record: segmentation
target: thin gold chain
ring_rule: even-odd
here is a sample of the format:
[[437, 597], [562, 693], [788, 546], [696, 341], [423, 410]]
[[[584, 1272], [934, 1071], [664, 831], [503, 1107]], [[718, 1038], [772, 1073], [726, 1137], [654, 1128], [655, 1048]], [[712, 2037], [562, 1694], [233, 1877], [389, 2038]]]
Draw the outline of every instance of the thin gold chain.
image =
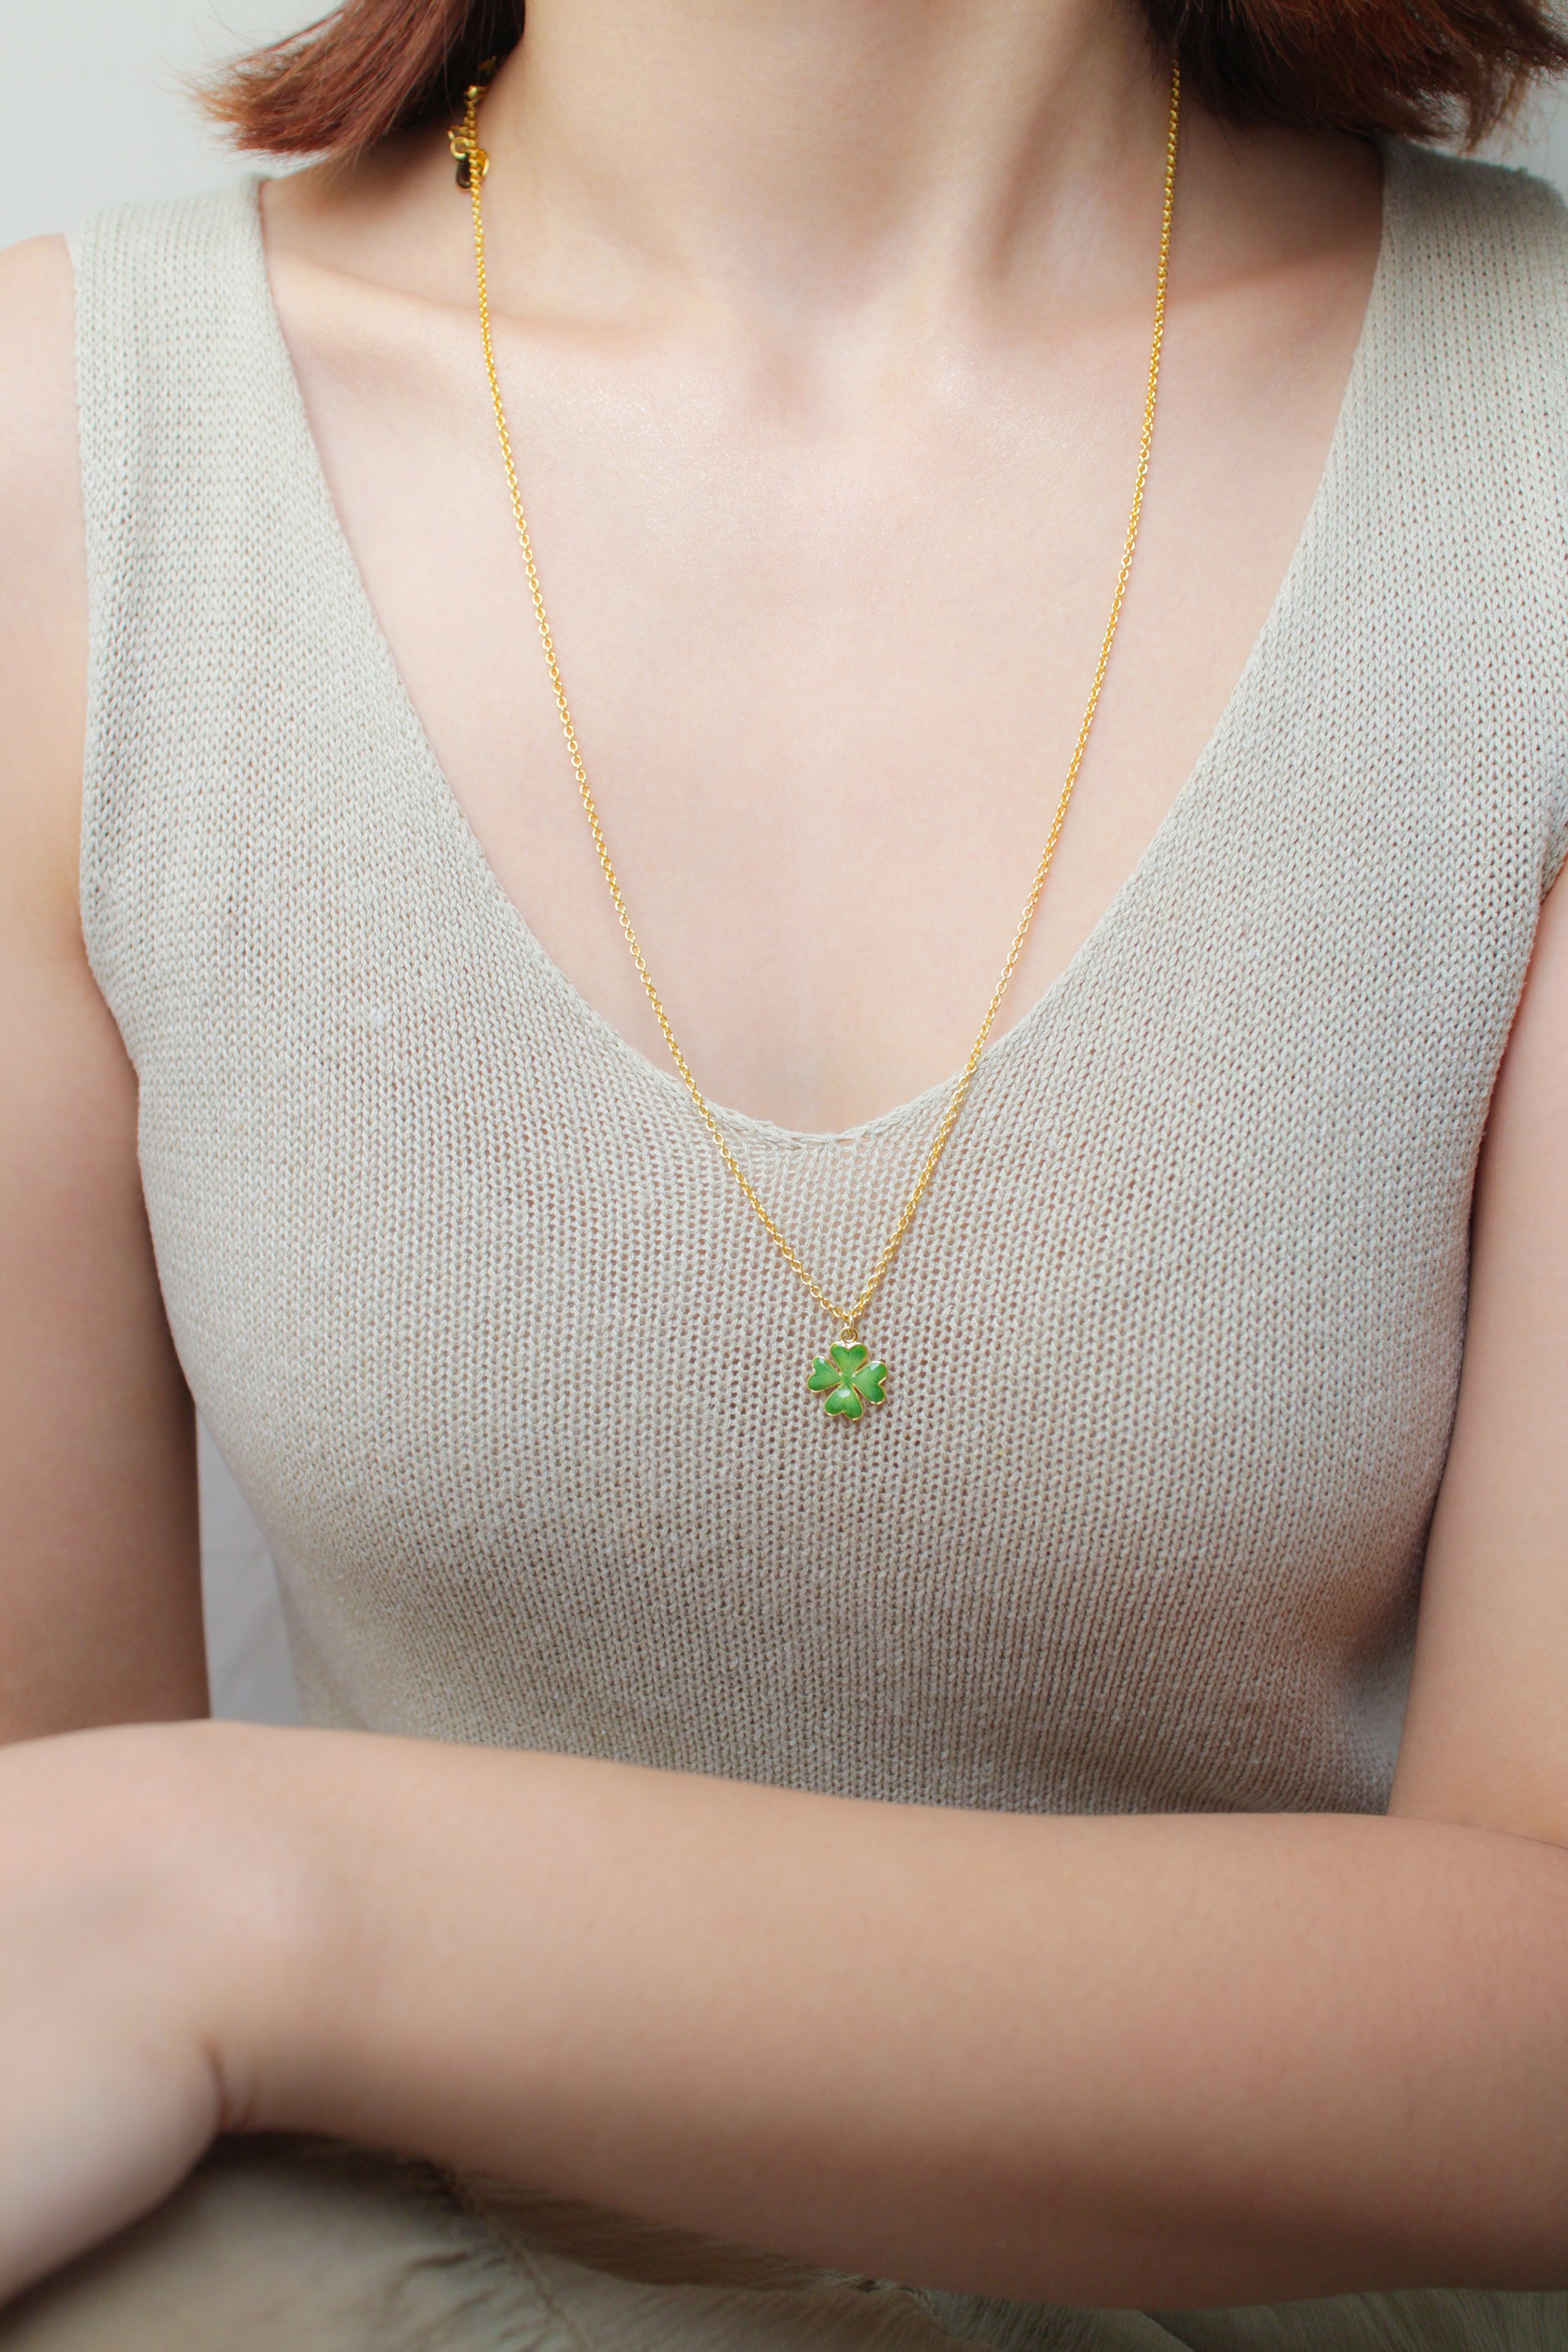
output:
[[646, 961], [607, 845], [568, 703], [533, 553], [495, 359], [487, 274], [481, 191], [489, 159], [479, 142], [478, 112], [486, 84], [469, 87], [463, 122], [451, 132], [451, 146], [472, 205], [479, 317], [497, 433], [537, 627], [574, 778], [598, 858], [626, 945], [679, 1076], [726, 1167], [775, 1248], [816, 1304], [850, 1339], [887, 1275], [915, 1218], [962, 1110], [1002, 1001], [1019, 961], [1047, 881], [1097, 712], [1124, 603], [1139, 532], [1152, 442], [1166, 306], [1180, 110], [1180, 69], [1173, 68], [1152, 335], [1133, 493], [1115, 587], [1083, 717], [1045, 845], [1005, 961], [975, 1039], [901, 1213], [852, 1304], [838, 1303], [816, 1280], [770, 1212], [738, 1159], [686, 1061]]

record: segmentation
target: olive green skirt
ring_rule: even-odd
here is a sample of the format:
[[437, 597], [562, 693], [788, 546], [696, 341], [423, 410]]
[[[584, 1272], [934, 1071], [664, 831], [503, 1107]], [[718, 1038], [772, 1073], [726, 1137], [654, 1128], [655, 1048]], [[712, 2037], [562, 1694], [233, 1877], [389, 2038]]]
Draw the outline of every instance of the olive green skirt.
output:
[[1153, 2315], [1019, 2305], [847, 2277], [552, 2204], [469, 2200], [424, 2165], [322, 2143], [261, 2139], [221, 2144], [163, 2208], [0, 2313], [0, 2352], [935, 2352], [972, 2345], [1015, 2352], [1568, 2352], [1568, 2294], [1437, 2290], [1369, 2294], [1246, 2309]]

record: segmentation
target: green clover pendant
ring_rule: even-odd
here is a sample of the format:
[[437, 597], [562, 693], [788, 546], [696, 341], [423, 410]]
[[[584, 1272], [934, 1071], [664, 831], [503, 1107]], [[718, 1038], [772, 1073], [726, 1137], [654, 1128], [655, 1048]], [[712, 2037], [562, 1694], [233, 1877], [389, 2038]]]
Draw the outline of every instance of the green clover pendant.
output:
[[816, 1359], [806, 1380], [807, 1390], [821, 1397], [824, 1411], [828, 1416], [845, 1421], [858, 1421], [868, 1407], [884, 1403], [888, 1369], [884, 1362], [870, 1360], [869, 1350], [857, 1340], [842, 1340], [830, 1346], [826, 1357]]

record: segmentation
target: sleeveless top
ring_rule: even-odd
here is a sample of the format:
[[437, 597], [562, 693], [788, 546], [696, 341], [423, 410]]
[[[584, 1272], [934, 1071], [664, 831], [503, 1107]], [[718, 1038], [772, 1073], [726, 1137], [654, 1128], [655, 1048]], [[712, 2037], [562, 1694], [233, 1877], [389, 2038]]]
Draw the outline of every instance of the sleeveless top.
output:
[[[1396, 144], [1388, 149], [1383, 254], [1327, 469], [1279, 594], [1215, 734], [1131, 877], [1055, 985], [988, 1053], [941, 1172], [879, 1301], [873, 1334], [896, 1368], [888, 1404], [853, 1427], [826, 1420], [803, 1380], [828, 1332], [757, 1228], [674, 1076], [631, 1048], [568, 984], [499, 887], [415, 717], [335, 517], [267, 287], [255, 187], [98, 218], [79, 247], [79, 369], [92, 619], [81, 903], [89, 958], [139, 1074], [141, 1164], [165, 1302], [189, 1385], [275, 1549], [307, 1715], [319, 1723], [582, 1753], [879, 1799], [1016, 1810], [1381, 1809], [1391, 1787], [1426, 1530], [1450, 1431], [1465, 1325], [1468, 1213], [1477, 1150], [1545, 892], [1568, 845], [1568, 219], [1540, 183]], [[805, 1135], [729, 1113], [727, 1133], [805, 1258], [850, 1288], [892, 1223], [944, 1099], [942, 1087], [846, 1134]]]

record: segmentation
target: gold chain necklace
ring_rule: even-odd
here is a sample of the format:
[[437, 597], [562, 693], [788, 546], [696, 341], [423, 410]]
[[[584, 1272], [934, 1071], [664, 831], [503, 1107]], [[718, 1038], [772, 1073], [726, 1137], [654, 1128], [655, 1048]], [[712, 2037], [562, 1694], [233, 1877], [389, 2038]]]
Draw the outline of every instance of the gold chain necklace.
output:
[[459, 185], [471, 198], [479, 327], [497, 434], [537, 627], [576, 785], [623, 935], [675, 1066], [727, 1170], [773, 1245], [818, 1307], [839, 1327], [838, 1340], [813, 1362], [805, 1382], [830, 1417], [847, 1423], [885, 1401], [888, 1369], [859, 1340], [859, 1324], [907, 1235], [958, 1119], [1040, 901], [1096, 715], [1127, 590], [1139, 530], [1152, 440], [1165, 313], [1180, 110], [1180, 69], [1173, 68], [1152, 345], [1133, 492], [1118, 576], [1084, 714], [1042, 855], [979, 1031], [902, 1211], [853, 1302], [840, 1303], [817, 1281], [759, 1195], [698, 1085], [674, 1033], [638, 940], [605, 840], [568, 704], [536, 566], [496, 366], [489, 297], [481, 191], [490, 161], [479, 141], [478, 112], [493, 68], [486, 67], [484, 79], [467, 89], [464, 117], [448, 133]]

